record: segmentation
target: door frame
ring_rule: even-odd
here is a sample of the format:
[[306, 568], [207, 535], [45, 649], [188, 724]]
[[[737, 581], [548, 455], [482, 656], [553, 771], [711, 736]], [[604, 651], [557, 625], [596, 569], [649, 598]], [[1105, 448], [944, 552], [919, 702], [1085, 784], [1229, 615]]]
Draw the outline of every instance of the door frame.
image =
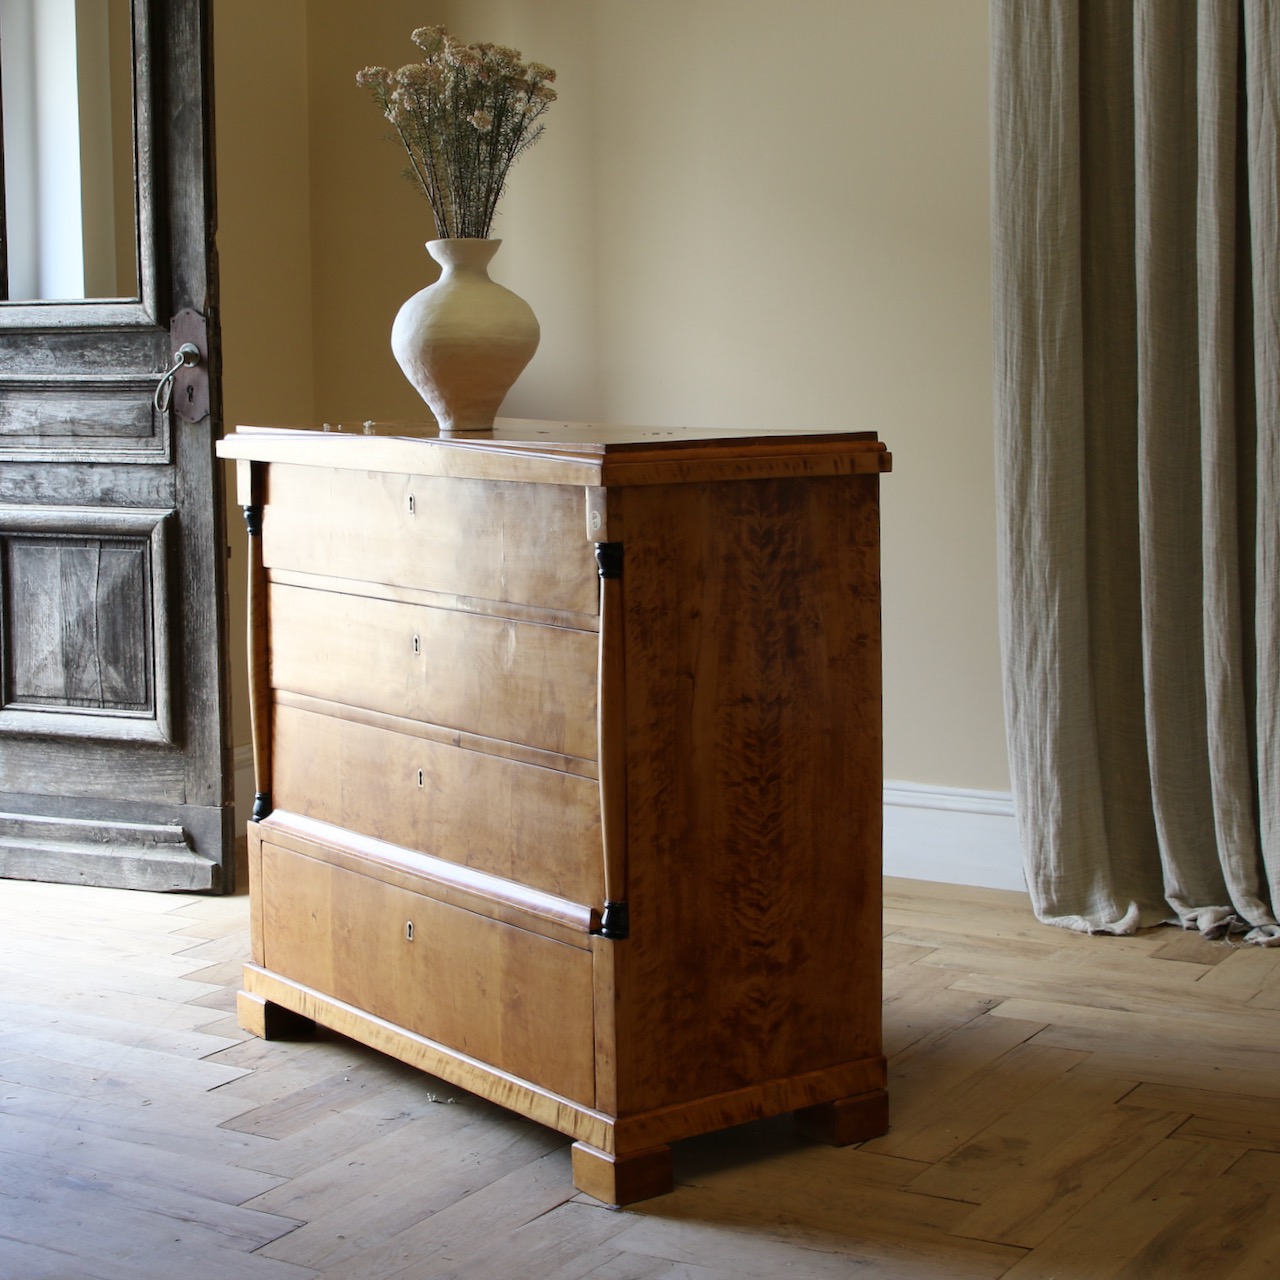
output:
[[[213, 454], [222, 423], [213, 141], [211, 0], [132, 0], [138, 297], [0, 304], [0, 507], [11, 514], [10, 526], [48, 525], [51, 539], [120, 522], [138, 546], [150, 545], [155, 609], [166, 599], [174, 622], [154, 618], [155, 706], [153, 718], [132, 729], [121, 719], [82, 717], [79, 735], [65, 736], [68, 713], [25, 709], [0, 738], [0, 875], [150, 889], [233, 890], [235, 866], [230, 703], [227, 674], [226, 541], [222, 467]], [[150, 398], [176, 347], [175, 328], [202, 317], [199, 365], [175, 379], [173, 404], [181, 407], [190, 391], [193, 416], [207, 392], [207, 412], [190, 422], [175, 408], [152, 414]], [[112, 437], [109, 423], [101, 432], [60, 424], [82, 405], [126, 404], [146, 428]], [[130, 760], [131, 782], [113, 794], [111, 780], [75, 780], [75, 761], [93, 762], [95, 749], [115, 760]], [[23, 746], [54, 761], [63, 791], [42, 788], [38, 768], [18, 763]], [[101, 845], [130, 838], [119, 833], [140, 833], [138, 843], [108, 866]], [[143, 478], [131, 487], [120, 482], [132, 465]], [[19, 407], [4, 422], [3, 399]], [[111, 506], [113, 489], [128, 495]]]

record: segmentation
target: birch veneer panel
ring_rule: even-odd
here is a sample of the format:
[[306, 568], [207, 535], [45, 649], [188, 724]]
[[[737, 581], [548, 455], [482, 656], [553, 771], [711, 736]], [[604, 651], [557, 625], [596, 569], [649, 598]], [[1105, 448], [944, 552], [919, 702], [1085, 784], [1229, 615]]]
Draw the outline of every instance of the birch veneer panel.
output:
[[669, 1190], [671, 1140], [790, 1109], [834, 1143], [875, 1136], [888, 1124], [881, 1036], [881, 758], [878, 481], [890, 458], [871, 434], [663, 433], [526, 422], [501, 424], [492, 437], [445, 439], [399, 425], [351, 433], [242, 428], [219, 446], [234, 459], [251, 532], [251, 677], [258, 800], [249, 830], [253, 947], [240, 1004], [243, 1025], [266, 1036], [314, 1019], [575, 1137], [574, 1182], [616, 1204]]

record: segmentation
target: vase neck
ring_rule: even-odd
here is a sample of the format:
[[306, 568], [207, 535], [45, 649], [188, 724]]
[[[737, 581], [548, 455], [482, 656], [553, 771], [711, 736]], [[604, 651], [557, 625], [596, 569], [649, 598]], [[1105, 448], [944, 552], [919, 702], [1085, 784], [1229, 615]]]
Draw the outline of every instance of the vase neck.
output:
[[426, 245], [429, 255], [442, 266], [444, 276], [459, 273], [487, 275], [488, 266], [501, 244], [501, 239], [452, 238], [429, 241]]

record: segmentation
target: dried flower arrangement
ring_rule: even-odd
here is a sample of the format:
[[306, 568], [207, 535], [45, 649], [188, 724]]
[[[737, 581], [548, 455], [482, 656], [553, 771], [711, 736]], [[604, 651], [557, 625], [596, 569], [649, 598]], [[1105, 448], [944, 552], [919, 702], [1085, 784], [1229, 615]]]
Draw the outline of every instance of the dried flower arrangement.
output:
[[405, 174], [421, 188], [432, 207], [438, 238], [487, 238], [512, 164], [544, 132], [539, 120], [556, 97], [554, 69], [535, 62], [522, 62], [520, 51], [492, 44], [463, 45], [438, 25], [416, 29], [410, 38], [425, 53], [424, 61], [393, 70], [371, 66], [357, 73], [357, 84], [369, 89], [404, 146], [410, 162]]

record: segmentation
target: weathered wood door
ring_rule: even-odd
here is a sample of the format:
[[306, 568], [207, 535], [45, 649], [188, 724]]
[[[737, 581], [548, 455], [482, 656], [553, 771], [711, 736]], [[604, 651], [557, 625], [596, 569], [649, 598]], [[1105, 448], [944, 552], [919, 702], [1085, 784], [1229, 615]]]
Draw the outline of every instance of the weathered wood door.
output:
[[[212, 451], [220, 420], [211, 136], [209, 0], [0, 0], [0, 53], [5, 92], [7, 298], [0, 302], [0, 876], [150, 889], [230, 889], [233, 870], [223, 597], [225, 550], [219, 470]], [[13, 84], [49, 59], [27, 42], [69, 40], [80, 107], [51, 150]], [[71, 151], [79, 156], [80, 215], [69, 235], [84, 285], [68, 284], [47, 243], [76, 202], [47, 189], [47, 170]], [[196, 348], [199, 360], [157, 394], [162, 375], [184, 342]], [[69, 11], [70, 33], [48, 35], [60, 6]], [[26, 86], [30, 103], [46, 109], [47, 88]]]

